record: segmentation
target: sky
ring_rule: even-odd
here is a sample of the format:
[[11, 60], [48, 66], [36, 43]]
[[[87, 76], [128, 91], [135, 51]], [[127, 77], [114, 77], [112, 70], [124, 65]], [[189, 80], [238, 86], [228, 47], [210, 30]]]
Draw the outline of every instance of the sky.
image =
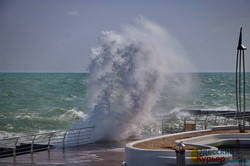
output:
[[[243, 44], [250, 49], [250, 0], [0, 0], [0, 72], [84, 72], [88, 71], [90, 50], [98, 45], [98, 37], [100, 37], [102, 31], [119, 31], [122, 25], [133, 24], [133, 20], [142, 16], [156, 23], [171, 33], [182, 46], [187, 58], [195, 67], [193, 72], [235, 72], [236, 51], [239, 35], [240, 27], [243, 27]], [[246, 71], [250, 71], [250, 51], [246, 50], [245, 54], [246, 64]]]

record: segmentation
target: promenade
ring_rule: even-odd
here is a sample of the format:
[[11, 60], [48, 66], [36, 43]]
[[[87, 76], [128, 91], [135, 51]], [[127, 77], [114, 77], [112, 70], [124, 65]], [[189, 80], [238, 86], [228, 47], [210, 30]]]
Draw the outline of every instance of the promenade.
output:
[[124, 159], [124, 150], [125, 144], [132, 140], [127, 141], [115, 142], [111, 142], [92, 144], [84, 145], [72, 147], [68, 147], [64, 149], [52, 149], [49, 151], [36, 152], [32, 154], [19, 155], [19, 156], [14, 157], [0, 158], [0, 166], [24, 166], [43, 165], [45, 166], [50, 165], [54, 165], [59, 166], [57, 165], [74, 166], [120, 166]]

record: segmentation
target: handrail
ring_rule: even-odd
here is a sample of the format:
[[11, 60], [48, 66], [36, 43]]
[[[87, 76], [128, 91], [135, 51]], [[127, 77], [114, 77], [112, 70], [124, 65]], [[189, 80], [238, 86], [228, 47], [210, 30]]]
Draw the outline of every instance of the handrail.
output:
[[96, 127], [94, 126], [90, 126], [88, 127], [80, 128], [76, 128], [64, 130], [60, 130], [56, 131], [47, 132], [32, 134], [25, 135], [19, 136], [9, 137], [0, 139], [0, 143], [2, 140], [17, 139], [15, 138], [25, 137], [29, 137], [41, 135], [50, 134], [61, 132], [65, 132], [79, 130], [89, 129], [93, 129]]
[[0, 139], [0, 158], [4, 157], [20, 155], [20, 154], [31, 153], [38, 151], [45, 150], [49, 150], [52, 148], [63, 148], [70, 146], [75, 146], [90, 143], [91, 139], [91, 134], [92, 134], [95, 127], [96, 126], [91, 126], [89, 127], [79, 128], [64, 130], [48, 132], [33, 134], [13, 137]]

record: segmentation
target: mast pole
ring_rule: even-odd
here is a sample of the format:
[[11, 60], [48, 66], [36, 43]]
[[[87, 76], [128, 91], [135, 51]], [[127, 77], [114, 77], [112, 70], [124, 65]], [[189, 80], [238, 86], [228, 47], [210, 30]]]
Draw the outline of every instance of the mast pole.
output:
[[[241, 26], [240, 32], [238, 45], [237, 50], [236, 69], [236, 104], [239, 129], [240, 132], [245, 132], [245, 105], [246, 107], [245, 101], [246, 103], [245, 96], [245, 84], [246, 86], [245, 79], [245, 63], [244, 50], [248, 49], [242, 44], [242, 28]], [[243, 89], [243, 97], [242, 94], [242, 87]], [[242, 81], [243, 83], [243, 88], [242, 85]], [[242, 112], [243, 109], [243, 114]]]

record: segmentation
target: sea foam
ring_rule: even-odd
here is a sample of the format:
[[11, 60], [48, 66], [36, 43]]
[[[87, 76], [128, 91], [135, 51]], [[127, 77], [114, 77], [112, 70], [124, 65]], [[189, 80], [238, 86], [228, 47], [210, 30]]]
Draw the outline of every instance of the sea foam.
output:
[[93, 141], [108, 140], [118, 140], [125, 139], [138, 133], [142, 126], [152, 119], [151, 112], [154, 105], [155, 105], [165, 81], [167, 77], [177, 72], [186, 71], [192, 66], [183, 55], [179, 43], [172, 37], [170, 33], [155, 23], [143, 17], [136, 19], [133, 25], [123, 25], [121, 32], [108, 31], [102, 32], [102, 35], [99, 39], [99, 46], [92, 49], [90, 58], [91, 62], [89, 66], [90, 74], [90, 85], [91, 103], [90, 114], [87, 122], [81, 125], [92, 125], [96, 126], [93, 136]]

